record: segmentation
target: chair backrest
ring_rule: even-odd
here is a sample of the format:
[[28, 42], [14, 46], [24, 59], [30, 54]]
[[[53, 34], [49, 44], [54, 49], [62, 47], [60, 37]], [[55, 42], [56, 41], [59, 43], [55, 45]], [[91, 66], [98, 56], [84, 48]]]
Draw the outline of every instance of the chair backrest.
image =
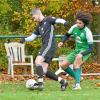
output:
[[25, 54], [24, 47], [25, 49], [25, 44], [20, 43], [16, 42], [13, 42], [9, 43], [5, 43], [5, 47], [7, 54], [8, 57], [12, 57], [13, 62], [14, 61], [21, 62], [25, 62]]

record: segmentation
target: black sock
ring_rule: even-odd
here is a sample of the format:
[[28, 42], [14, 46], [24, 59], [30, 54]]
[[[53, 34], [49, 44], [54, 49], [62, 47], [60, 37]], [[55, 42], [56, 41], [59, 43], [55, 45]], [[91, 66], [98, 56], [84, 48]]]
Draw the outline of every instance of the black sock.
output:
[[48, 71], [46, 72], [46, 76], [56, 81], [58, 81], [58, 76], [53, 73], [54, 72]]
[[65, 80], [63, 79], [59, 82], [62, 84], [64, 84]]
[[38, 78], [43, 78], [43, 69], [41, 65], [38, 65], [37, 68], [37, 72]]

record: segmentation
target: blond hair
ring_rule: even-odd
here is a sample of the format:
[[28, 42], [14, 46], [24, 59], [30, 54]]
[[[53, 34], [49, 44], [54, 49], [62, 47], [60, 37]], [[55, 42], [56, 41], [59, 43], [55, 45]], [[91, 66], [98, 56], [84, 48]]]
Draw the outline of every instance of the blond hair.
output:
[[33, 15], [35, 15], [42, 14], [41, 10], [38, 8], [36, 8], [32, 10], [30, 14]]

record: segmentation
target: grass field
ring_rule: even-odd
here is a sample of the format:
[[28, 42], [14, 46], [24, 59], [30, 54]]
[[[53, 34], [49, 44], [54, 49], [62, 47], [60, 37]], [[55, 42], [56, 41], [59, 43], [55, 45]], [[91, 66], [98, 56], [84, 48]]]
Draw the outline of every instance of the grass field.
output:
[[95, 84], [95, 83], [100, 81], [100, 80], [84, 80], [82, 83], [82, 90], [77, 90], [79, 91], [72, 90], [73, 81], [71, 81], [70, 80], [69, 85], [66, 91], [60, 91], [60, 86], [57, 82], [50, 80], [46, 80], [44, 84], [45, 86], [44, 90], [42, 91], [33, 90], [29, 90], [25, 88], [25, 82], [16, 83], [12, 82], [14, 83], [0, 83], [0, 100], [100, 100], [100, 87], [96, 87]]

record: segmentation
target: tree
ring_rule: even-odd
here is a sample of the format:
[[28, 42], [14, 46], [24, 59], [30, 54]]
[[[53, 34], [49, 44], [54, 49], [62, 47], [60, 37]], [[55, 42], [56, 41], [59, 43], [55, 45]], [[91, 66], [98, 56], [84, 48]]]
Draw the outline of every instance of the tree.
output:
[[8, 6], [7, 0], [0, 0], [0, 15], [6, 13], [7, 13], [7, 11], [11, 10], [9, 4]]

